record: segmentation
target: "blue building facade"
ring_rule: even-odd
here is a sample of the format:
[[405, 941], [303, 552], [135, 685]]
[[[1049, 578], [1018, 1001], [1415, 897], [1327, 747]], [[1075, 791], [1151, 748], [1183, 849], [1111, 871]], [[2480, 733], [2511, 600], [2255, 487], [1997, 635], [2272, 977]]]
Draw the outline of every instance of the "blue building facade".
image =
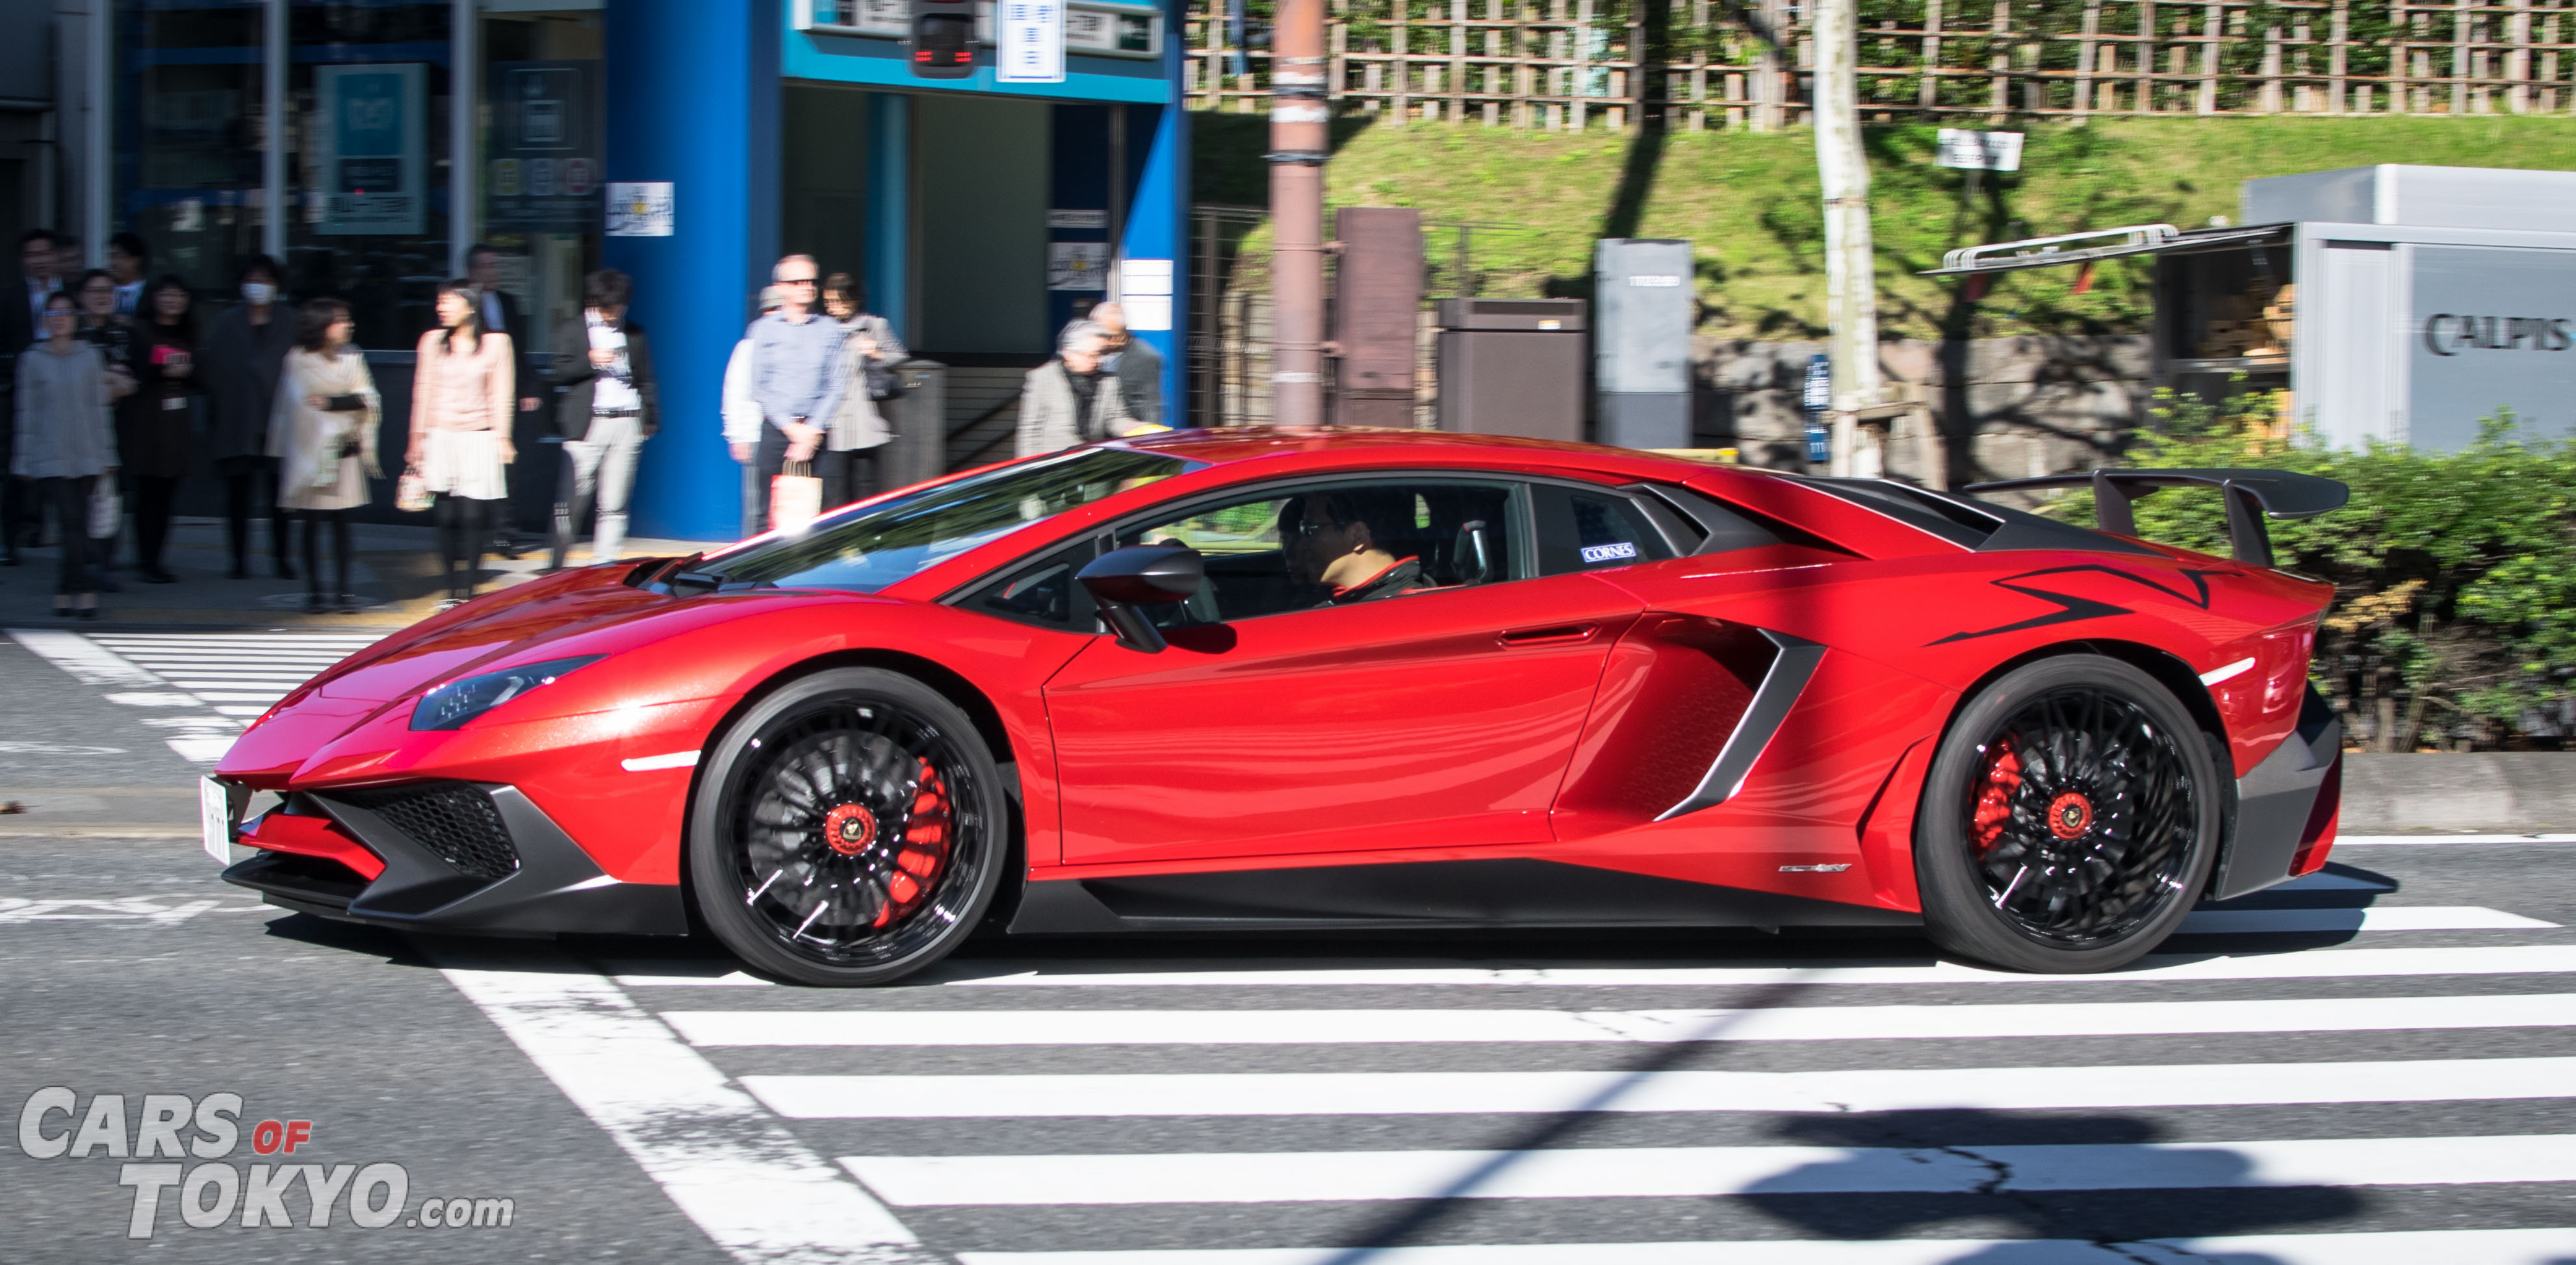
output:
[[[1020, 371], [1043, 361], [1078, 300], [1122, 299], [1139, 338], [1164, 353], [1166, 401], [1179, 402], [1189, 135], [1179, 93], [1182, 16], [1177, 0], [1068, 0], [1061, 81], [1004, 83], [994, 70], [993, 0], [982, 0], [968, 75], [922, 78], [908, 58], [909, 0], [108, 0], [112, 189], [101, 233], [132, 232], [208, 306], [230, 303], [242, 261], [262, 253], [281, 262], [289, 297], [335, 296], [350, 303], [398, 445], [416, 341], [430, 325], [437, 281], [466, 273], [471, 245], [487, 245], [488, 284], [516, 299], [512, 338], [533, 368], [559, 331], [578, 328], [582, 274], [609, 265], [635, 277], [634, 315], [654, 333], [665, 424], [643, 453], [633, 508], [636, 535], [714, 541], [736, 535], [743, 483], [720, 438], [722, 370], [778, 255], [800, 251], [857, 280], [917, 354], [951, 365], [950, 402], [987, 413]], [[522, 530], [542, 530], [555, 488], [549, 412], [521, 413], [512, 513]], [[950, 447], [957, 461], [994, 460], [989, 425]], [[621, 216], [638, 188], [653, 193], [651, 216]], [[373, 512], [396, 519], [386, 485]]]
[[1163, 353], [1166, 401], [1182, 399], [1179, 313], [1184, 312], [1188, 130], [1179, 95], [1179, 9], [1105, 3], [1074, 8], [1075, 24], [1123, 26], [1125, 48], [1088, 52], [1077, 29], [1060, 83], [1000, 83], [985, 46], [970, 77], [917, 78], [882, 0], [757, 0], [746, 6], [690, 0], [611, 0], [606, 16], [605, 181], [671, 185], [669, 235], [606, 235], [600, 258], [636, 278], [635, 317], [653, 331], [661, 367], [664, 431], [645, 451], [633, 509], [637, 534], [692, 539], [729, 539], [739, 518], [741, 485], [717, 428], [722, 369], [774, 260], [787, 251], [815, 254], [826, 272], [849, 272], [917, 354], [994, 378], [1043, 361], [1078, 299], [1122, 299], [1138, 338]]

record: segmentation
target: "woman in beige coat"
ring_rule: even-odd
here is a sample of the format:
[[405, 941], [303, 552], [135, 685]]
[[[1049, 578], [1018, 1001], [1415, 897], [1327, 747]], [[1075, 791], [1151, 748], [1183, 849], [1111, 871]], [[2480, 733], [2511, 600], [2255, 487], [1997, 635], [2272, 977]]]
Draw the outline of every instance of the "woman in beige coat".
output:
[[478, 291], [465, 279], [442, 282], [435, 301], [440, 327], [425, 334], [418, 345], [407, 464], [420, 472], [431, 493], [450, 605], [470, 599], [479, 572], [482, 548], [490, 533], [490, 505], [508, 497], [504, 467], [516, 457], [510, 438], [513, 421], [514, 348], [508, 335], [483, 328]]
[[[345, 303], [323, 297], [303, 304], [296, 347], [284, 357], [267, 448], [282, 457], [277, 503], [303, 522], [302, 551], [310, 611], [347, 610], [352, 602], [349, 511], [369, 503], [371, 478], [380, 477], [376, 454], [381, 401], [361, 352], [351, 345], [354, 325]], [[319, 540], [327, 525], [334, 539], [334, 583], [326, 598], [319, 561]]]

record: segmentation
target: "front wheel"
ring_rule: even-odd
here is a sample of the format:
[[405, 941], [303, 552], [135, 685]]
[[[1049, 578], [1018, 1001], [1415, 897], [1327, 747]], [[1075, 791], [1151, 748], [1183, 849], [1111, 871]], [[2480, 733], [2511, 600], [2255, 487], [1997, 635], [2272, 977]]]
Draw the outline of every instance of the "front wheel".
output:
[[1928, 934], [1942, 948], [2008, 968], [2052, 974], [2112, 970], [2147, 953], [2174, 931], [2208, 878], [2219, 840], [2222, 786], [2207, 740], [2181, 703], [2155, 679], [2129, 664], [2097, 655], [2072, 655], [2039, 661], [2008, 673], [1975, 697], [1951, 725], [1928, 775], [1916, 832], [1916, 861]]
[[963, 711], [913, 678], [877, 669], [835, 669], [793, 681], [749, 710], [719, 740], [704, 771], [691, 823], [689, 856], [696, 903], [711, 932], [750, 966], [785, 979], [828, 987], [891, 983], [942, 959], [974, 930], [1003, 879], [1007, 821], [999, 774], [988, 748]]

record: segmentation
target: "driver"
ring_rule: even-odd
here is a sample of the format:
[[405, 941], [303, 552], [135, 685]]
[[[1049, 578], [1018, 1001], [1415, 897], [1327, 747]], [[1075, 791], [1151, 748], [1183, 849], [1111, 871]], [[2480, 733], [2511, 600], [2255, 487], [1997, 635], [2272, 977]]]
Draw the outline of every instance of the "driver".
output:
[[1283, 536], [1287, 541], [1292, 575], [1301, 582], [1326, 588], [1330, 595], [1317, 608], [1358, 603], [1405, 595], [1432, 587], [1416, 556], [1397, 557], [1392, 550], [1414, 518], [1415, 498], [1409, 491], [1382, 487], [1316, 491], [1283, 506]]

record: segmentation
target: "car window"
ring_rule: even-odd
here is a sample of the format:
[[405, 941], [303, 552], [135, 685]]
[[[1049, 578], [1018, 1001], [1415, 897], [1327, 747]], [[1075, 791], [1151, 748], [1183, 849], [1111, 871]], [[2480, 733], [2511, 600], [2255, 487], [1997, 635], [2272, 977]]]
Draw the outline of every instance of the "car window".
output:
[[1114, 449], [1086, 448], [997, 468], [987, 473], [848, 510], [818, 521], [803, 533], [766, 535], [711, 556], [693, 570], [726, 585], [834, 588], [873, 592], [971, 549], [1054, 515], [1192, 469], [1192, 463], [1162, 455]]
[[1090, 538], [1072, 547], [1055, 552], [975, 589], [959, 603], [967, 608], [1021, 622], [1072, 631], [1096, 631], [1093, 602], [1076, 578], [1079, 569], [1098, 555], [1098, 540]]
[[1598, 570], [1669, 558], [1675, 554], [1663, 535], [1643, 511], [1623, 495], [1606, 491], [1596, 492], [1543, 483], [1533, 488], [1538, 520], [1537, 551], [1541, 574], [1553, 575]]
[[1412, 478], [1290, 487], [1198, 507], [1120, 530], [1117, 545], [1180, 544], [1198, 550], [1205, 559], [1207, 580], [1189, 600], [1149, 612], [1164, 627], [1221, 622], [1409, 596], [1519, 578], [1515, 563], [1519, 533], [1515, 487], [1510, 483]]

